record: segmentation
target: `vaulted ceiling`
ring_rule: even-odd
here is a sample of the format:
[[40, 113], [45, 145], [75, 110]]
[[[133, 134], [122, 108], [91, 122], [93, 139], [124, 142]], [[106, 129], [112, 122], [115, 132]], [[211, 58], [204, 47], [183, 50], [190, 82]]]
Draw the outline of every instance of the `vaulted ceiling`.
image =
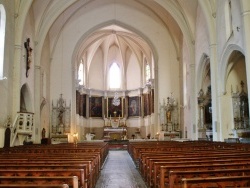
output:
[[[121, 16], [116, 8], [117, 4], [131, 7], [131, 12], [135, 9], [156, 18], [155, 22], [160, 22], [170, 34], [174, 44], [178, 46], [183, 37], [188, 36], [190, 40], [194, 41], [194, 36], [196, 19], [196, 15], [198, 3], [197, 0], [34, 0], [31, 7], [32, 9], [34, 19], [35, 29], [37, 40], [44, 40], [49, 34], [50, 38], [52, 51], [53, 51], [60, 33], [66, 24], [69, 24], [69, 19], [80, 12], [78, 11], [93, 11], [103, 6], [109, 5], [114, 7], [114, 18]], [[110, 26], [99, 29], [89, 34], [88, 39], [83, 42], [79, 47], [79, 54], [83, 54], [87, 52], [93, 55], [98, 47], [104, 47], [109, 49], [113, 46], [117, 46], [120, 50], [128, 48], [135, 54], [143, 53], [146, 57], [150, 58], [150, 49], [147, 43], [138, 35], [113, 23]]]

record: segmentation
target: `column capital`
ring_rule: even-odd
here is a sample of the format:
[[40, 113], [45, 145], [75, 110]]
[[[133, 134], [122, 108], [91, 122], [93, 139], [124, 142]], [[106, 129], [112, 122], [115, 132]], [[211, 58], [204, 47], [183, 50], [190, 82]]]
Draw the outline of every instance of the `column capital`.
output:
[[15, 49], [22, 49], [22, 45], [18, 44], [16, 44], [14, 45]]
[[195, 64], [193, 63], [194, 64], [189, 64], [190, 69], [193, 68], [191, 69], [195, 68]]
[[250, 15], [250, 10], [246, 10], [248, 11], [244, 11], [240, 14], [243, 16]]
[[41, 69], [41, 66], [35, 65], [35, 69]]
[[208, 47], [212, 48], [217, 46], [217, 44], [215, 43], [213, 43], [208, 45], [210, 46]]

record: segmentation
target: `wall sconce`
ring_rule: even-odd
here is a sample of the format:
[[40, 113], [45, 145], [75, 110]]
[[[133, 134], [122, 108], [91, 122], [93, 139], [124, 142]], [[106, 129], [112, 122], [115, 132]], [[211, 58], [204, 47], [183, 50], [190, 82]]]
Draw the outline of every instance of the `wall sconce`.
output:
[[78, 133], [74, 133], [73, 136], [73, 143], [76, 144], [77, 144], [78, 140]]

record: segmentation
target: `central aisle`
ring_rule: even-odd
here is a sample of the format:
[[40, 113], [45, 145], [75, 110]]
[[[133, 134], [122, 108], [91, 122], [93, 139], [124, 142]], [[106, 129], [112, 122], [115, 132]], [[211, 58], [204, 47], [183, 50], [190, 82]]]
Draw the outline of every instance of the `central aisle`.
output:
[[132, 160], [127, 151], [121, 150], [117, 150], [119, 151], [109, 151], [109, 154], [106, 162], [102, 170], [101, 169], [101, 174], [99, 178], [95, 187], [96, 188], [147, 188], [141, 176], [137, 170]]

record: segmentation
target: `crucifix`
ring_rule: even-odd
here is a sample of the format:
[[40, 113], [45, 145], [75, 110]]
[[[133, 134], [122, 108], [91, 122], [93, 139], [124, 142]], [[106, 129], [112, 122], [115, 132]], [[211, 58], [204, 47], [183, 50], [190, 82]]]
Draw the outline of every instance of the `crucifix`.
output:
[[26, 77], [30, 76], [29, 75], [29, 72], [28, 72], [30, 68], [31, 64], [31, 54], [33, 49], [30, 47], [30, 38], [27, 38], [26, 42], [24, 42], [24, 46], [26, 50]]

